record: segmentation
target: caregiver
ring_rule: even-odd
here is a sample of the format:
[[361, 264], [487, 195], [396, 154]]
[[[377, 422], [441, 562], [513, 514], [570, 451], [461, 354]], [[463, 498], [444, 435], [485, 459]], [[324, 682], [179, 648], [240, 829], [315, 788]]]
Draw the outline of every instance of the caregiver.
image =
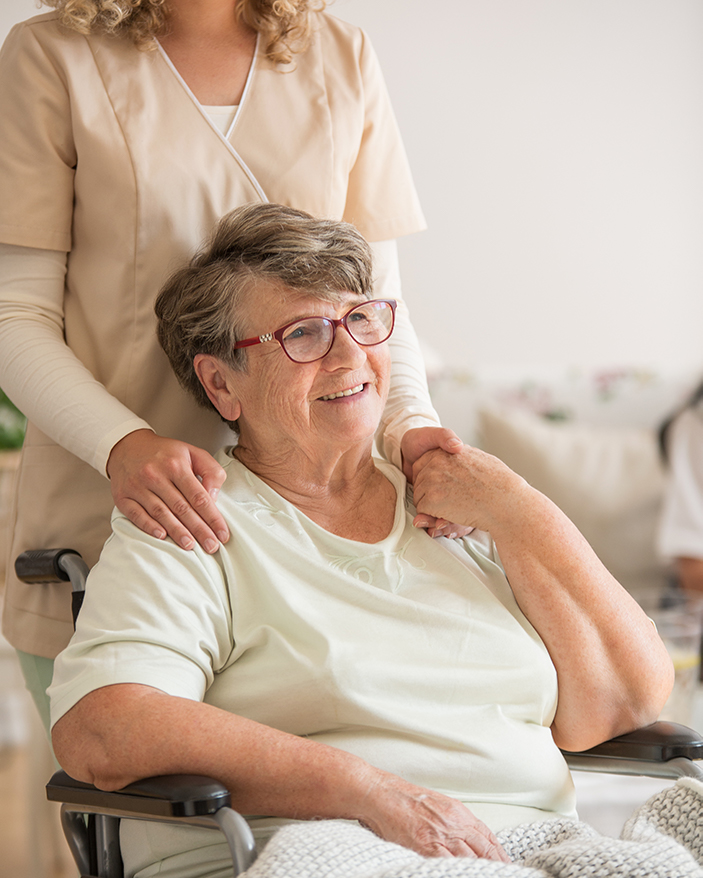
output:
[[[0, 386], [30, 419], [19, 473], [10, 561], [27, 548], [71, 544], [92, 566], [108, 533], [113, 503], [141, 529], [189, 549], [197, 543], [212, 553], [229, 538], [226, 525], [214, 502], [225, 473], [210, 455], [227, 437], [215, 414], [196, 416], [194, 402], [180, 389], [154, 336], [153, 299], [168, 273], [187, 257], [224, 213], [243, 203], [275, 201], [353, 223], [374, 244], [378, 294], [399, 300], [391, 393], [381, 424], [380, 445], [390, 460], [410, 466], [422, 449], [451, 440], [451, 432], [427, 428], [438, 423], [429, 399], [417, 341], [401, 298], [395, 238], [423, 228], [423, 219], [378, 63], [363, 32], [328, 15], [306, 0], [72, 0], [51, 0], [55, 10], [15, 26], [0, 53]], [[51, 660], [72, 635], [67, 584], [28, 585], [18, 582], [9, 563], [2, 631], [18, 650], [27, 682], [46, 720], [44, 693], [51, 676]]]

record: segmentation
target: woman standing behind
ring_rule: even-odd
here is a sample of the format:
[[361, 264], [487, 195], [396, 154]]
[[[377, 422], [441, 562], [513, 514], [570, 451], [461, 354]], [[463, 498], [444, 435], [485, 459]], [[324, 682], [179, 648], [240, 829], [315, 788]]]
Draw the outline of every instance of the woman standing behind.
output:
[[[29, 418], [16, 498], [11, 560], [28, 547], [71, 544], [93, 565], [107, 536], [113, 503], [142, 530], [191, 549], [198, 542], [211, 553], [229, 536], [214, 501], [225, 474], [208, 452], [222, 445], [226, 430], [215, 415], [203, 418], [177, 384], [154, 336], [153, 300], [164, 279], [211, 230], [220, 216], [245, 202], [277, 201], [318, 215], [349, 220], [376, 246], [378, 296], [400, 297], [395, 238], [423, 228], [423, 220], [378, 63], [363, 33], [300, 0], [77, 0], [47, 0], [56, 10], [16, 26], [0, 53], [0, 177], [4, 194], [0, 200], [0, 385]], [[9, 576], [5, 600], [3, 632], [19, 652], [28, 685], [41, 707], [51, 674], [51, 659], [67, 643], [72, 630], [66, 585], [26, 586]], [[430, 445], [451, 442], [451, 432], [425, 428], [437, 422], [428, 398], [416, 340], [404, 308], [399, 308], [391, 397], [381, 427], [381, 444], [392, 461], [408, 465]]]

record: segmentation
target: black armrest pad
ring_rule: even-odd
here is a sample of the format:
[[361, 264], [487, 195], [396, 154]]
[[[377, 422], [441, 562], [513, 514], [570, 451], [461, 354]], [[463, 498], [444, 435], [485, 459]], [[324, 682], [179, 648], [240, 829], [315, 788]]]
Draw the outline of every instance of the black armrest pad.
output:
[[685, 757], [691, 759], [703, 759], [703, 738], [696, 732], [683, 725], [661, 721], [602, 743], [586, 751], [575, 753], [563, 751], [566, 755], [591, 756], [641, 760], [651, 762], [665, 762], [676, 757]]
[[53, 775], [46, 788], [48, 800], [79, 806], [103, 807], [132, 812], [138, 814], [181, 817], [213, 814], [222, 807], [231, 805], [230, 793], [225, 786], [211, 778], [186, 775], [177, 775], [149, 778], [133, 783], [119, 791], [105, 792], [89, 784], [74, 780], [62, 770]]

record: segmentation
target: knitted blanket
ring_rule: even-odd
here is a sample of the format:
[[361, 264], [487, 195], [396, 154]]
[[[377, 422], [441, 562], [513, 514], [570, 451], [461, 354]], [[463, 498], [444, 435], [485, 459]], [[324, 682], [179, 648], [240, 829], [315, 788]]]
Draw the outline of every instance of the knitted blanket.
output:
[[460, 878], [576, 878], [622, 876], [640, 878], [703, 878], [703, 782], [685, 778], [646, 802], [628, 820], [619, 839], [604, 837], [586, 824], [559, 818], [543, 822], [527, 824], [501, 832], [498, 837], [513, 863], [463, 858], [425, 858], [403, 847], [384, 841], [354, 822], [331, 820], [293, 824], [282, 827], [269, 842], [256, 862], [243, 874], [248, 878]]

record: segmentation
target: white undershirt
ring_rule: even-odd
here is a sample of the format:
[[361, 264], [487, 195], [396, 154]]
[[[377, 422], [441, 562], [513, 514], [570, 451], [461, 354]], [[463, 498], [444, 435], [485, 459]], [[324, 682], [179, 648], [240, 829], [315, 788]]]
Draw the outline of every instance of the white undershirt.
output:
[[213, 106], [201, 105], [203, 110], [209, 117], [213, 123], [224, 136], [227, 137], [235, 118], [238, 107], [238, 105], [220, 106]]

